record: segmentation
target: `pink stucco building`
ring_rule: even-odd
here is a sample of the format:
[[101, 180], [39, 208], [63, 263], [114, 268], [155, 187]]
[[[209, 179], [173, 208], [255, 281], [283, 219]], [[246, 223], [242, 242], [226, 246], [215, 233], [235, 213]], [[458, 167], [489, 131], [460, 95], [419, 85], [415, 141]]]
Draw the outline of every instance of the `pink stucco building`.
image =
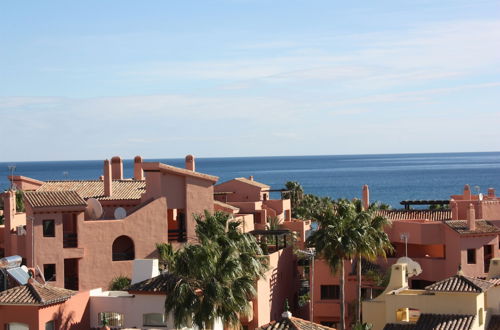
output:
[[[467, 184], [461, 194], [450, 196], [449, 209], [437, 210], [422, 209], [414, 210], [382, 210], [378, 213], [391, 219], [392, 225], [386, 231], [396, 251], [385, 260], [379, 260], [378, 265], [367, 264], [365, 268], [381, 273], [392, 265], [401, 257], [407, 256], [420, 264], [423, 270], [420, 275], [411, 278], [411, 288], [421, 289], [435, 282], [454, 275], [459, 267], [469, 276], [483, 277], [487, 274], [491, 259], [500, 257], [500, 198], [496, 196], [494, 189], [490, 188], [487, 195], [473, 195]], [[337, 276], [333, 276], [325, 262], [316, 259], [315, 266], [313, 303], [314, 322], [335, 326], [339, 320], [340, 313], [338, 295], [339, 281]], [[356, 296], [355, 262], [345, 262], [347, 315], [348, 320], [353, 319]], [[362, 291], [366, 300], [378, 294], [381, 288], [374, 287], [374, 283], [367, 278], [363, 278]], [[369, 204], [368, 188], [365, 185], [362, 197], [364, 206]]]
[[[5, 225], [0, 227], [0, 254], [5, 255], [20, 255], [27, 266], [41, 272], [50, 286], [82, 291], [108, 287], [112, 279], [120, 275], [131, 276], [133, 259], [149, 259], [157, 257], [156, 243], [170, 242], [177, 246], [194, 240], [194, 216], [205, 211], [223, 211], [231, 214], [242, 223], [242, 229], [246, 232], [251, 232], [260, 238], [270, 235], [277, 239], [269, 245], [267, 256], [270, 268], [265, 278], [256, 283], [258, 295], [253, 301], [253, 314], [244, 320], [244, 324], [252, 328], [268, 323], [281, 315], [286, 298], [292, 303], [297, 299], [295, 292], [298, 281], [295, 269], [295, 260], [289, 239], [291, 230], [298, 232], [299, 241], [303, 242], [310, 225], [308, 221], [292, 221], [289, 199], [271, 199], [271, 188], [250, 178], [238, 178], [216, 185], [218, 177], [196, 172], [194, 156], [188, 155], [184, 169], [156, 162], [145, 162], [139, 156], [134, 159], [134, 178], [123, 178], [123, 163], [119, 156], [103, 162], [103, 176], [95, 180], [40, 181], [22, 176], [15, 176], [10, 179], [24, 194], [25, 212], [16, 211], [15, 191], [7, 191], [3, 193]], [[275, 218], [280, 224], [280, 230], [273, 232], [265, 231], [269, 218]]]

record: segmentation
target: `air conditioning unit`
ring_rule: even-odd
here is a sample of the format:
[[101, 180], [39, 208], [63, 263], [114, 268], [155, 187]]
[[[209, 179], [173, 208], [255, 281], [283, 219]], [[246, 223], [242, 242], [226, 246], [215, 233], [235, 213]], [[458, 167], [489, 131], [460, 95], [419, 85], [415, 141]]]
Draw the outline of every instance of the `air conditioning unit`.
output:
[[26, 230], [23, 225], [20, 225], [16, 227], [16, 230], [17, 236], [22, 236], [26, 235]]

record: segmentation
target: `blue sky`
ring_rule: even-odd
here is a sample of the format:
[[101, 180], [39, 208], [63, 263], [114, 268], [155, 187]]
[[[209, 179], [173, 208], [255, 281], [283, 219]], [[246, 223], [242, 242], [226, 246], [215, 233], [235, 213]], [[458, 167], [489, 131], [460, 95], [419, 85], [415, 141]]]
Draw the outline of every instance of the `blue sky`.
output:
[[192, 153], [199, 157], [478, 151], [498, 151], [500, 138], [500, 1], [423, 1], [281, 1], [237, 0], [215, 1], [120, 1], [13, 1], [0, 4], [0, 130], [4, 141], [0, 161], [102, 159], [117, 154], [128, 159], [138, 154], [148, 158], [170, 158]]

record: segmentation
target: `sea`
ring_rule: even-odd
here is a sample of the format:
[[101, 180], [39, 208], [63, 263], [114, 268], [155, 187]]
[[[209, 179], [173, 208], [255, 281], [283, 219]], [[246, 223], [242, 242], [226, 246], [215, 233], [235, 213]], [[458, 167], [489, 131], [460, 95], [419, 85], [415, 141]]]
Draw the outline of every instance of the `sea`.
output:
[[[394, 208], [401, 208], [400, 201], [405, 200], [418, 200], [449, 199], [451, 195], [461, 193], [465, 184], [469, 184], [474, 193], [486, 193], [489, 187], [496, 188], [500, 194], [500, 152], [479, 152], [474, 153], [385, 154], [375, 155], [288, 156], [268, 157], [200, 158], [196, 158], [196, 171], [220, 177], [218, 183], [237, 177], [254, 176], [255, 180], [269, 185], [274, 189], [282, 189], [287, 181], [298, 181], [307, 193], [335, 198], [360, 198], [363, 184], [369, 184], [371, 201], [379, 201], [390, 205]], [[19, 162], [0, 162], [0, 190], [9, 188], [8, 174], [13, 170], [15, 175], [21, 175], [41, 180], [70, 180], [97, 179], [102, 173], [104, 160], [84, 160], [80, 161], [41, 161]], [[147, 159], [144, 161], [159, 161], [173, 166], [184, 167], [184, 159]], [[133, 177], [133, 160], [127, 159], [124, 163], [124, 177]], [[274, 193], [274, 197], [279, 197], [279, 193]]]

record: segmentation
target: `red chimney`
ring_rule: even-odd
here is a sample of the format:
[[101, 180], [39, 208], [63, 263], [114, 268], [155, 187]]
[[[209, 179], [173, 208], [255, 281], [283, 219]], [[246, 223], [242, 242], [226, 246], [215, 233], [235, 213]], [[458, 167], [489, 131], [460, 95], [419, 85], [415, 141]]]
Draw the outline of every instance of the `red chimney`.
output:
[[144, 180], [144, 173], [142, 168], [142, 164], [143, 160], [141, 156], [136, 156], [134, 159], [134, 179], [137, 180]]
[[115, 180], [122, 180], [123, 178], [123, 164], [122, 160], [119, 156], [115, 156], [111, 158], [112, 172], [112, 179]]
[[194, 156], [189, 154], [185, 158], [185, 168], [192, 171], [195, 171], [195, 160]]
[[112, 195], [112, 170], [111, 165], [108, 159], [107, 158], [104, 162], [104, 195], [108, 197]]

